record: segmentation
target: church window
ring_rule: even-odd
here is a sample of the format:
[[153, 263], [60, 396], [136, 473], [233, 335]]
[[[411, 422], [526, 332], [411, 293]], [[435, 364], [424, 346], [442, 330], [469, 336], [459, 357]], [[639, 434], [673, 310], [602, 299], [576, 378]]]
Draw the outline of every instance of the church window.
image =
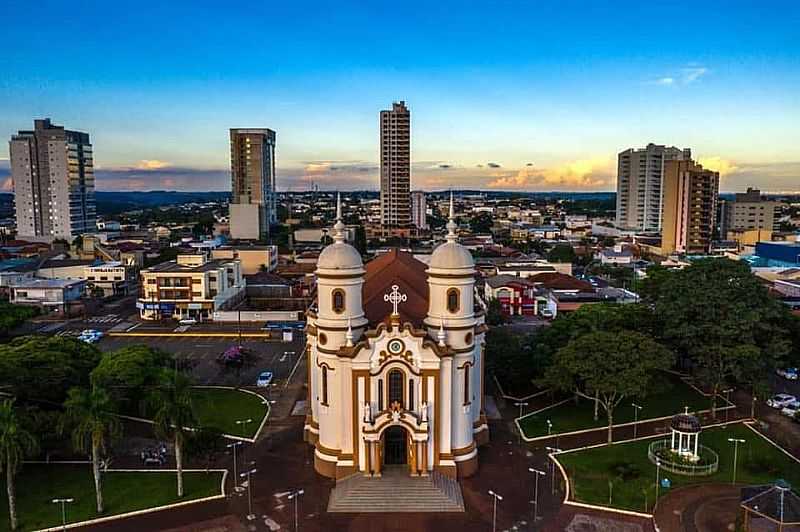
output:
[[473, 341], [473, 334], [470, 332], [468, 332], [465, 337], [465, 342], [467, 345], [471, 345]]
[[388, 398], [388, 402], [390, 406], [396, 402], [403, 404], [403, 391], [404, 377], [402, 372], [398, 370], [391, 370], [388, 375], [388, 390], [389, 394]]
[[341, 289], [335, 289], [332, 294], [332, 308], [334, 312], [339, 313], [344, 312], [345, 308], [345, 292]]
[[383, 384], [383, 380], [379, 378], [378, 383], [378, 409], [379, 411], [383, 411], [384, 407]]
[[458, 289], [454, 288], [450, 288], [447, 292], [447, 308], [449, 312], [454, 313], [459, 312], [460, 302], [460, 294]]
[[414, 410], [414, 383], [413, 379], [409, 379], [408, 384], [408, 409], [410, 410]]
[[464, 368], [464, 405], [470, 404], [471, 400], [470, 393], [470, 365], [466, 365]]
[[328, 402], [328, 369], [326, 366], [322, 366], [322, 404], [327, 406]]
[[318, 337], [318, 341], [320, 345], [325, 345], [327, 342], [327, 337], [324, 333], [320, 333]]

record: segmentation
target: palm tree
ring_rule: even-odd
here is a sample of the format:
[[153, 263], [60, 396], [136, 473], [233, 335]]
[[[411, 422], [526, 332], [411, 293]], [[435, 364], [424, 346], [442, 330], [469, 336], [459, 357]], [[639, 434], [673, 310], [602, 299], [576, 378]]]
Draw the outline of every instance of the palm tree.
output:
[[192, 401], [192, 381], [182, 373], [175, 373], [173, 377], [165, 373], [163, 384], [152, 391], [147, 402], [153, 416], [154, 427], [157, 437], [167, 440], [172, 439], [174, 443], [177, 475], [177, 491], [178, 497], [183, 497], [183, 461], [182, 457], [183, 447], [189, 435], [189, 427], [196, 424]]
[[0, 472], [5, 466], [10, 522], [10, 526], [13, 531], [17, 529], [16, 500], [14, 478], [21, 465], [24, 456], [36, 453], [38, 449], [38, 443], [35, 437], [23, 428], [14, 408], [12, 400], [4, 400], [0, 405]]
[[102, 482], [100, 468], [100, 453], [105, 453], [107, 444], [121, 435], [122, 426], [118, 418], [115, 414], [115, 405], [107, 392], [102, 388], [95, 386], [90, 389], [84, 388], [73, 388], [69, 390], [67, 399], [64, 404], [65, 412], [60, 425], [60, 432], [69, 427], [71, 431], [73, 445], [75, 449], [84, 452], [91, 453], [93, 472], [96, 494], [96, 504], [98, 514], [103, 512]]

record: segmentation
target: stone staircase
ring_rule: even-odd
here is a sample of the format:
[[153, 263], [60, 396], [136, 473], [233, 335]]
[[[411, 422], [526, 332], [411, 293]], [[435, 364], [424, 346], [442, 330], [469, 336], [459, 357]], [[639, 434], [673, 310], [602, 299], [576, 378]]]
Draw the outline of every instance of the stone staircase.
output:
[[393, 467], [387, 466], [379, 478], [370, 478], [357, 474], [338, 481], [329, 498], [328, 512], [347, 513], [385, 513], [408, 512], [464, 512], [464, 505], [459, 482], [434, 471], [428, 477], [410, 477], [405, 466]]

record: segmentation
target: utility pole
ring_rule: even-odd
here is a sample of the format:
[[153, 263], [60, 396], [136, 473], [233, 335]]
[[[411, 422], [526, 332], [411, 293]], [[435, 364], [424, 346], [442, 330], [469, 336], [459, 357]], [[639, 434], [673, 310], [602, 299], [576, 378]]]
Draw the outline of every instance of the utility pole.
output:
[[638, 415], [639, 411], [641, 411], [643, 407], [635, 403], [631, 403], [631, 405], [634, 409], [634, 432], [633, 439], [636, 440], [637, 436], [638, 419]]
[[737, 464], [738, 454], [738, 445], [741, 443], [746, 443], [745, 439], [728, 438], [728, 442], [734, 443], [734, 456], [733, 469], [732, 484], [736, 483]]
[[502, 501], [503, 497], [492, 490], [488, 490], [488, 492], [493, 498], [493, 521], [492, 519], [493, 526], [492, 531], [496, 532], [497, 505], [498, 500]]
[[535, 478], [534, 497], [533, 502], [532, 500], [533, 508], [532, 529], [535, 528], [536, 522], [538, 519], [538, 485], [540, 476], [544, 476], [547, 474], [543, 471], [530, 467], [529, 466], [528, 471], [534, 474]]

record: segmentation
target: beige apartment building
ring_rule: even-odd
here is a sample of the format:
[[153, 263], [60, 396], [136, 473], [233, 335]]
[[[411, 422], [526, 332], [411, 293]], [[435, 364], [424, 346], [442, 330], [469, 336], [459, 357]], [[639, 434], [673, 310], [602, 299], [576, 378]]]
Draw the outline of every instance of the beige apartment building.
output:
[[710, 249], [715, 223], [719, 185], [719, 173], [704, 168], [693, 161], [676, 160], [665, 163], [664, 182], [664, 202], [662, 228], [661, 255], [667, 255], [675, 253], [688, 254], [707, 254]]
[[242, 276], [240, 260], [209, 259], [203, 254], [178, 255], [176, 260], [161, 263], [141, 271], [140, 297], [137, 302], [141, 318], [147, 320], [170, 318], [180, 319], [193, 318], [199, 321], [212, 319], [214, 311], [229, 309], [245, 297], [245, 283]]
[[230, 205], [230, 233], [232, 238], [255, 240], [265, 238], [269, 233], [269, 227], [277, 223], [275, 188], [275, 153], [276, 131], [264, 128], [241, 128], [230, 130], [232, 193]]
[[746, 193], [736, 193], [732, 201], [720, 201], [719, 214], [720, 237], [726, 239], [735, 239], [734, 235], [753, 230], [758, 230], [771, 233], [778, 230], [780, 213], [784, 203], [777, 201], [770, 201], [761, 196], [761, 190], [748, 187]]
[[213, 259], [230, 260], [236, 260], [240, 261], [242, 275], [250, 275], [265, 271], [270, 272], [274, 271], [277, 266], [278, 260], [278, 248], [274, 245], [261, 245], [259, 246], [224, 246], [216, 248], [211, 251]]
[[380, 111], [380, 205], [382, 231], [389, 236], [398, 230], [409, 230], [412, 224], [411, 211], [410, 178], [410, 112], [404, 101], [393, 103], [392, 109]]
[[664, 199], [663, 187], [665, 164], [672, 160], [690, 160], [691, 150], [649, 143], [644, 149], [628, 149], [618, 154], [617, 194], [616, 203], [616, 224], [618, 228], [646, 231], [658, 231], [662, 225], [662, 206]]

